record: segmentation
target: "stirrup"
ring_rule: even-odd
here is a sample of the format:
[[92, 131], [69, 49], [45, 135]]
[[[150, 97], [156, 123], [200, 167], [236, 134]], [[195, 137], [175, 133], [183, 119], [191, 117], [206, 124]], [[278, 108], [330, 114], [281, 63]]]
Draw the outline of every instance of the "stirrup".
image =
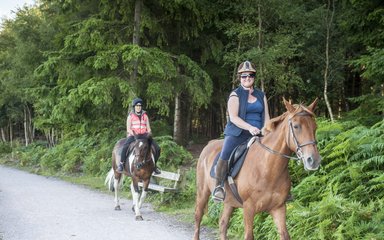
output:
[[161, 174], [161, 170], [157, 167], [155, 167], [154, 171], [153, 171], [155, 175]]
[[122, 173], [124, 170], [124, 163], [119, 163], [119, 164], [117, 168], [117, 172]]
[[[224, 201], [226, 194], [226, 193], [223, 187], [219, 185], [218, 187], [217, 185], [212, 194], [212, 199], [215, 203], [219, 203]], [[222, 192], [222, 196], [220, 196], [221, 194]], [[220, 195], [217, 195], [218, 194]]]
[[290, 192], [287, 197], [285, 202], [288, 203], [289, 202], [293, 202], [294, 200], [294, 198], [292, 194]]

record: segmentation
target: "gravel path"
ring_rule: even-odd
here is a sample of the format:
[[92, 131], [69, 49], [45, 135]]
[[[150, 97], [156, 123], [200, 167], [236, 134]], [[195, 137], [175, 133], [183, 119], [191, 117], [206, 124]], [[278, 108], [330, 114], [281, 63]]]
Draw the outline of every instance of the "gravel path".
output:
[[[114, 206], [113, 195], [95, 191], [56, 179], [32, 174], [0, 165], [0, 239], [5, 240], [98, 240], [112, 239], [111, 240], [129, 239], [142, 240], [140, 239], [175, 240], [193, 239], [193, 228], [192, 224], [181, 223], [174, 218], [154, 211], [150, 204], [145, 204], [142, 209], [143, 221], [134, 221], [134, 214], [131, 210], [131, 200], [121, 199], [122, 212], [113, 210]], [[215, 239], [213, 233], [203, 228], [201, 235], [201, 240], [210, 240]]]

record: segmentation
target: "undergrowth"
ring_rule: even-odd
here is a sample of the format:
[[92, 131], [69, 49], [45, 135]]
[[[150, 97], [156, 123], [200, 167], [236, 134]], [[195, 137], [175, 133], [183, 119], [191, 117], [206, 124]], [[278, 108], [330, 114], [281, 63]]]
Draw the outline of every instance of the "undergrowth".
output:
[[[338, 121], [333, 123], [319, 119], [317, 132], [318, 148], [322, 157], [321, 169], [314, 172], [305, 172], [302, 166], [292, 161], [289, 165], [295, 201], [287, 205], [287, 224], [292, 239], [307, 239], [311, 240], [352, 239], [384, 239], [384, 174], [384, 120], [370, 127], [363, 126], [353, 120], [344, 122]], [[104, 137], [100, 134], [91, 138], [85, 136], [67, 140], [53, 148], [48, 148], [41, 142], [34, 143], [27, 147], [16, 145], [13, 149], [5, 142], [0, 143], [0, 151], [2, 162], [28, 168], [39, 174], [52, 174], [61, 176], [78, 183], [102, 190], [104, 177], [111, 167], [110, 157], [112, 148], [117, 139]], [[159, 163], [162, 169], [172, 171], [183, 168], [183, 178], [180, 192], [176, 194], [164, 194], [162, 200], [159, 193], [148, 193], [148, 199], [154, 204], [157, 209], [176, 215], [185, 221], [193, 222], [193, 214], [196, 191], [195, 180], [196, 176], [195, 163], [190, 153], [172, 141], [171, 136], [161, 136], [156, 139], [163, 150]], [[271, 217], [267, 213], [255, 216], [254, 232], [257, 239], [278, 239], [276, 228]], [[243, 216], [242, 209], [237, 209], [231, 218], [229, 232], [230, 238], [238, 239], [243, 237]], [[222, 208], [222, 204], [213, 204], [210, 200], [208, 211], [203, 220], [203, 225], [218, 228], [218, 221]], [[122, 189], [129, 198], [129, 178]], [[183, 166], [191, 166], [191, 162], [193, 166], [184, 170]]]

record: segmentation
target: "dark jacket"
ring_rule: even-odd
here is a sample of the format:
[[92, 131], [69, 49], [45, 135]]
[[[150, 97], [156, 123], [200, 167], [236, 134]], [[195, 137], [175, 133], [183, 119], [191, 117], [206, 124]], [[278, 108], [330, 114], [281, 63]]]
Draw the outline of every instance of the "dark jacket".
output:
[[[246, 110], [248, 98], [249, 90], [245, 90], [242, 86], [239, 86], [238, 88], [234, 90], [239, 98], [239, 110], [238, 115], [241, 119], [245, 120], [246, 114]], [[241, 133], [243, 129], [242, 129], [238, 127], [233, 123], [229, 120], [226, 126], [224, 131], [224, 135], [235, 136], [239, 136]], [[256, 97], [259, 102], [260, 100], [262, 105], [264, 108], [264, 94], [261, 90], [254, 88], [252, 95]], [[262, 114], [262, 126], [264, 126], [265, 118], [265, 108]]]

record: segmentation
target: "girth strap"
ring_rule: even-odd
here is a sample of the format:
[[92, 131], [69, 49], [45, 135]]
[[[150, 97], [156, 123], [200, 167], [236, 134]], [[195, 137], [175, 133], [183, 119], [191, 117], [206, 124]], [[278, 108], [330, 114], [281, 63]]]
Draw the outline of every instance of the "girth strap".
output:
[[241, 204], [243, 204], [243, 202], [238, 192], [237, 186], [234, 182], [233, 178], [230, 176], [228, 176], [228, 182], [231, 190], [237, 201]]

